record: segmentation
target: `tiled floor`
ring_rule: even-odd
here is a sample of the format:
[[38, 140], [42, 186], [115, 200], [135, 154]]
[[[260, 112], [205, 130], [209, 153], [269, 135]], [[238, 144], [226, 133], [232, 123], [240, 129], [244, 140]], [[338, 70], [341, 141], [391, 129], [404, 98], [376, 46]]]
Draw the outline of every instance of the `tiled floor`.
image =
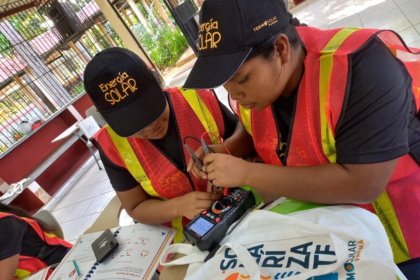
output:
[[386, 29], [397, 31], [409, 46], [420, 48], [420, 0], [308, 0], [291, 10], [291, 13], [303, 23], [322, 29], [329, 29], [341, 27], [377, 28]]
[[115, 194], [104, 170], [100, 171], [92, 158], [90, 158], [75, 174], [60, 190], [44, 208], [52, 212], [62, 227], [66, 240], [73, 242], [85, 231], [90, 227], [110, 200]]
[[[391, 29], [399, 33], [409, 46], [420, 48], [420, 0], [308, 0], [290, 11], [303, 23], [323, 29], [329, 28], [348, 27], [383, 28]], [[115, 194], [104, 170], [100, 172], [92, 157], [61, 189], [54, 197], [52, 201], [45, 207], [51, 211], [61, 224], [67, 240], [73, 241], [91, 225], [108, 202]], [[179, 86], [183, 84], [190, 71], [190, 69], [172, 79], [168, 86]], [[221, 102], [227, 105], [227, 93], [222, 87], [215, 90]], [[183, 68], [192, 67], [193, 61]], [[130, 218], [125, 215], [126, 222], [130, 223]]]

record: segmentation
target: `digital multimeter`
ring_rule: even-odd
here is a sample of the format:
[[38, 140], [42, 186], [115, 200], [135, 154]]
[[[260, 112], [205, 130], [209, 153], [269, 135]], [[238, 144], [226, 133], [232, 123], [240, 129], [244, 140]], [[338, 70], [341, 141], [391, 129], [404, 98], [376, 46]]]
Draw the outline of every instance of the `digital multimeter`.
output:
[[217, 246], [219, 242], [225, 235], [229, 227], [235, 222], [249, 209], [255, 206], [256, 201], [252, 192], [241, 188], [233, 188], [228, 195], [217, 201], [208, 209], [198, 215], [184, 228], [183, 232], [185, 236], [192, 244], [197, 246], [202, 251], [210, 251]]

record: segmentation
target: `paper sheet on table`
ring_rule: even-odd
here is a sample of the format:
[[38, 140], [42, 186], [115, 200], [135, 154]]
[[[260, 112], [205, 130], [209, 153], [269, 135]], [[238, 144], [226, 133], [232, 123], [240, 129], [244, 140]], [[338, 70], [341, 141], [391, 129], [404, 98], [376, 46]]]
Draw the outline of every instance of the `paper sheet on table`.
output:
[[[91, 245], [92, 243], [102, 232], [88, 234], [81, 237], [75, 244], [73, 248], [52, 275], [51, 280], [83, 280], [92, 271], [90, 280], [103, 280], [116, 279], [120, 280], [147, 279], [151, 279], [159, 263], [159, 258], [162, 250], [171, 243], [177, 231], [167, 227], [158, 225], [150, 225], [136, 224], [134, 225], [120, 228], [116, 238], [119, 243], [119, 247], [108, 259], [91, 270], [96, 261]], [[73, 264], [73, 260], [76, 260], [82, 274], [79, 278]], [[114, 229], [113, 232], [118, 229]]]

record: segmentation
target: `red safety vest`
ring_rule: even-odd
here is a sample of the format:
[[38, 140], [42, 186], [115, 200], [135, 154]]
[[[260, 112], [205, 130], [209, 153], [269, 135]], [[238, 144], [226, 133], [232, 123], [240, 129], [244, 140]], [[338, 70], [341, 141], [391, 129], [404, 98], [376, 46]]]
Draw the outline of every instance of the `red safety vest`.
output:
[[[201, 191], [207, 191], [207, 180], [201, 180], [189, 175], [178, 167], [147, 140], [132, 137], [122, 138], [115, 134], [110, 127], [106, 126], [92, 137], [97, 141], [108, 158], [116, 165], [126, 168], [141, 185], [150, 196], [162, 199], [169, 199], [181, 196], [194, 190]], [[210, 131], [223, 138], [225, 128], [222, 113], [218, 102], [212, 91], [204, 90], [184, 90], [176, 88], [166, 89], [169, 93], [181, 141], [187, 136], [193, 136], [199, 139], [204, 132]], [[180, 218], [172, 222], [172, 227], [178, 230], [175, 242], [180, 242], [183, 238], [182, 229], [190, 220]], [[190, 139], [186, 142], [194, 152], [201, 146], [200, 142]], [[205, 136], [206, 144], [218, 143], [214, 137]], [[186, 149], [182, 146], [186, 164], [191, 157]]]
[[[15, 273], [14, 280], [23, 279], [36, 272], [49, 266], [42, 261], [42, 260], [36, 257], [20, 255], [17, 269]], [[20, 217], [13, 214], [5, 213], [0, 211], [0, 219], [11, 216], [23, 220], [29, 224], [46, 244], [53, 246], [60, 245], [69, 248], [71, 248], [73, 245], [59, 238], [53, 234], [44, 232], [41, 229], [39, 225], [35, 220], [28, 218]]]
[[[288, 149], [287, 166], [312, 166], [336, 162], [335, 133], [335, 128], [341, 113], [346, 93], [348, 73], [348, 55], [358, 50], [369, 40], [376, 36], [380, 38], [397, 57], [404, 62], [413, 80], [413, 88], [418, 110], [420, 102], [420, 56], [412, 54], [420, 51], [413, 48], [407, 50], [398, 35], [391, 31], [349, 28], [329, 30], [322, 30], [306, 27], [298, 27], [298, 32], [306, 47], [307, 55], [304, 62], [305, 71], [300, 84], [296, 104], [296, 110]], [[394, 259], [397, 264], [420, 256], [420, 243], [418, 239], [420, 231], [420, 210], [419, 205], [420, 168], [410, 156], [406, 155], [400, 158], [385, 192], [372, 204], [359, 206], [377, 214], [384, 225], [389, 237], [394, 254]], [[249, 110], [242, 107], [236, 102], [231, 102], [232, 107], [239, 117], [245, 128], [253, 137], [256, 150], [267, 164], [283, 165], [277, 154], [281, 144], [279, 138], [273, 110], [271, 106], [262, 111]]]

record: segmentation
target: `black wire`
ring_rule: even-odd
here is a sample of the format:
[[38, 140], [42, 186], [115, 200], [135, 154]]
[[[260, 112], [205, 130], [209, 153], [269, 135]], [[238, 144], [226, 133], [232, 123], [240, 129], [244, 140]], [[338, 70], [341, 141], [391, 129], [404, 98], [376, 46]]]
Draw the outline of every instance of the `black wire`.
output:
[[185, 145], [186, 143], [186, 139], [191, 138], [189, 139], [193, 139], [197, 141], [201, 144], [201, 141], [197, 138], [193, 136], [186, 136], [183, 141]]
[[[197, 138], [193, 136], [186, 136], [183, 141], [185, 146], [186, 142], [186, 141], [188, 138], [193, 139], [197, 141], [201, 144], [201, 141]], [[211, 147], [207, 146], [209, 150], [213, 152], [214, 153], [216, 153]]]

